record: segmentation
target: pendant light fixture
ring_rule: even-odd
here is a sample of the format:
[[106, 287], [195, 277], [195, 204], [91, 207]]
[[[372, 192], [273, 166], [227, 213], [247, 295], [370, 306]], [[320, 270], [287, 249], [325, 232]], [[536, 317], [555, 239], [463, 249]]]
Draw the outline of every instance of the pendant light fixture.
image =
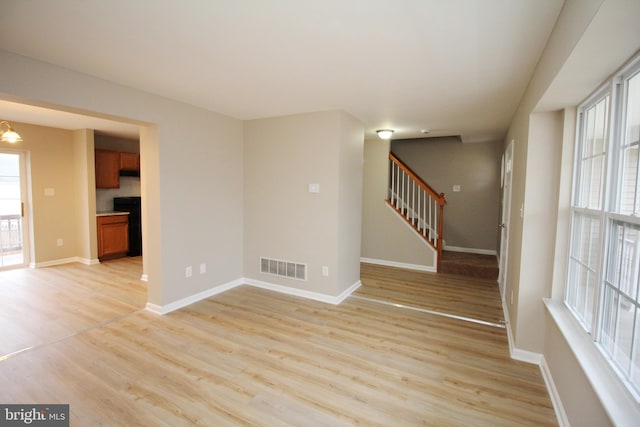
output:
[[[15, 131], [7, 121], [0, 121], [0, 132], [2, 132], [0, 139], [2, 142], [6, 142], [11, 143], [21, 142], [22, 140], [21, 136]], [[6, 127], [6, 130], [3, 131], [3, 127]]]

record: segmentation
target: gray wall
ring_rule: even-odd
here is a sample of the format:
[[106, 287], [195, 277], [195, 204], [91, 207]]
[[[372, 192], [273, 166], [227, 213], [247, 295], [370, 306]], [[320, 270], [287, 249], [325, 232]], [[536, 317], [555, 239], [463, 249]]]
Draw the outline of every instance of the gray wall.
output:
[[[500, 195], [500, 164], [502, 152], [502, 141], [466, 144], [449, 140], [440, 141], [428, 138], [421, 139], [391, 141], [391, 151], [417, 174], [439, 193], [445, 193], [447, 202], [445, 206], [443, 238], [445, 242], [445, 248], [451, 247], [472, 249], [495, 252], [498, 244], [498, 230]], [[461, 192], [452, 192], [453, 185], [461, 185]]]

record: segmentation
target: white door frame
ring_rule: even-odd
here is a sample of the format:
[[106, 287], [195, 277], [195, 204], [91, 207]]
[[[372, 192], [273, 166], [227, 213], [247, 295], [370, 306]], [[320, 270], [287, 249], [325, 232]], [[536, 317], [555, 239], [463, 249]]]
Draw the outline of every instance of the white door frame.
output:
[[31, 241], [32, 243], [31, 229], [30, 190], [29, 186], [30, 180], [29, 174], [28, 155], [28, 151], [6, 148], [0, 148], [0, 154], [17, 155], [19, 164], [21, 215], [21, 221], [22, 259], [21, 263], [5, 265], [0, 264], [0, 270], [19, 268], [28, 266], [31, 258]]
[[499, 225], [501, 230], [500, 236], [499, 265], [499, 276], [498, 281], [500, 293], [504, 301], [506, 285], [509, 235], [510, 214], [511, 210], [512, 184], [514, 140], [511, 140], [506, 149], [502, 158], [501, 183], [503, 196], [502, 199], [501, 224]]

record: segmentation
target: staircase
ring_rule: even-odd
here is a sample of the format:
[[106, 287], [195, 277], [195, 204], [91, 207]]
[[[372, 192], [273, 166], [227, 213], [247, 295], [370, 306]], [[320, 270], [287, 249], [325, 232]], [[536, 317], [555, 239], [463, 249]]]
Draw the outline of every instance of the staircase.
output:
[[491, 280], [497, 280], [499, 271], [497, 259], [495, 255], [487, 255], [461, 252], [443, 251], [442, 257], [440, 261], [438, 272], [446, 274], [451, 274]]
[[460, 275], [483, 279], [498, 280], [498, 264], [495, 256], [460, 252], [443, 251], [443, 230], [445, 197], [443, 193], [438, 193], [420, 178], [406, 165], [391, 153], [389, 153], [389, 189], [386, 203], [411, 226], [417, 234], [437, 251], [437, 271], [440, 273]]
[[431, 246], [437, 251], [438, 266], [442, 257], [443, 242], [442, 235], [445, 198], [443, 193], [438, 193], [429, 186], [401, 161], [389, 152], [390, 172], [388, 197], [386, 203], [392, 208]]

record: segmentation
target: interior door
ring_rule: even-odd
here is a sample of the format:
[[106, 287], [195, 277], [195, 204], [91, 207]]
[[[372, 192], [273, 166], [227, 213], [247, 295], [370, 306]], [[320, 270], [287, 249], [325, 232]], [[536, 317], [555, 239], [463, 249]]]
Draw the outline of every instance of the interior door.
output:
[[511, 206], [513, 154], [514, 146], [513, 139], [509, 144], [502, 158], [502, 169], [501, 182], [503, 191], [500, 230], [501, 228], [500, 239], [499, 277], [498, 282], [501, 295], [504, 300], [504, 295], [506, 283], [509, 233], [510, 210]]
[[28, 256], [29, 252], [28, 247], [28, 222], [25, 217], [26, 185], [26, 162], [24, 153], [0, 151], [0, 268], [23, 266], [29, 263]]

